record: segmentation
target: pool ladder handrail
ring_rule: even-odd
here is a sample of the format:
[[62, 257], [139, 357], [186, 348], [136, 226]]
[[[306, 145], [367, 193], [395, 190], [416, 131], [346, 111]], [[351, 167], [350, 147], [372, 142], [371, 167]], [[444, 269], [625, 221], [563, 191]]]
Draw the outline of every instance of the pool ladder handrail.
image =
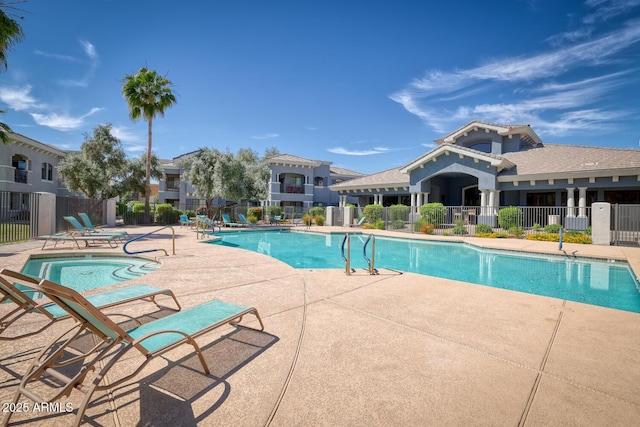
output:
[[[375, 275], [379, 273], [375, 267], [375, 236], [372, 234], [370, 234], [365, 242], [363, 246], [363, 257], [367, 263], [368, 267], [368, 273], [371, 275]], [[372, 244], [372, 249], [371, 260], [367, 255], [367, 246], [371, 240]]]
[[170, 228], [172, 232], [172, 254], [175, 255], [175, 229], [171, 226], [164, 226], [160, 228], [153, 231], [134, 238], [130, 239], [123, 245], [123, 249], [124, 253], [130, 255], [161, 251], [163, 251], [166, 257], [168, 254], [166, 250], [162, 248], [145, 250], [141, 251], [131, 252], [126, 249], [128, 244], [134, 241], [140, 240], [148, 236], [156, 233], [167, 228]]
[[[207, 230], [207, 225], [210, 225], [212, 230], [211, 235], [215, 234], [215, 228], [217, 225], [218, 229], [218, 233], [221, 233], [221, 229], [222, 230], [220, 225], [215, 223], [207, 218], [207, 221], [203, 220], [196, 220], [195, 225], [196, 223], [196, 235], [197, 239], [204, 239], [206, 228]], [[199, 231], [201, 227], [202, 231]], [[200, 237], [200, 234], [202, 234], [202, 237]], [[200, 227], [201, 223], [203, 225]]]
[[[349, 276], [352, 272], [356, 271], [350, 267], [351, 259], [351, 249], [350, 251], [351, 243], [350, 234], [346, 233], [341, 246], [342, 257], [345, 262], [345, 273]], [[347, 246], [347, 254], [345, 257], [345, 243]]]

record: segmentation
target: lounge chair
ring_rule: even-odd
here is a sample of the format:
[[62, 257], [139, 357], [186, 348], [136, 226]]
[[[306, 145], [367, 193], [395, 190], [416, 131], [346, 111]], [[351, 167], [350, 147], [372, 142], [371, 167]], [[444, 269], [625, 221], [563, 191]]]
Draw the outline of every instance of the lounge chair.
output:
[[238, 214], [238, 217], [240, 221], [240, 225], [245, 226], [253, 226], [254, 224], [248, 221], [244, 214]]
[[[78, 407], [74, 425], [79, 426], [93, 394], [96, 390], [112, 389], [136, 376], [150, 361], [183, 344], [191, 344], [207, 376], [211, 372], [195, 339], [204, 334], [224, 325], [230, 324], [237, 325], [246, 314], [253, 314], [259, 322], [260, 330], [265, 330], [256, 308], [237, 306], [218, 300], [213, 300], [150, 322], [126, 331], [103, 313], [80, 294], [73, 290], [43, 279], [39, 284], [32, 286], [35, 291], [40, 291], [79, 321], [75, 326], [43, 349], [26, 372], [13, 397], [13, 402], [17, 403], [26, 397], [36, 402], [53, 402], [70, 394], [74, 388], [85, 394], [82, 401]], [[111, 370], [125, 356], [128, 364], [133, 360], [126, 356], [131, 349], [144, 356], [139, 366], [131, 368], [123, 377], [117, 378]], [[79, 335], [91, 332], [95, 346], [81, 354], [70, 345]], [[100, 385], [108, 373], [109, 379], [108, 383]], [[8, 413], [4, 421], [7, 425], [12, 413]], [[90, 371], [89, 381], [84, 382]]]
[[111, 234], [117, 235], [124, 239], [128, 239], [129, 235], [127, 231], [111, 230], [107, 230], [95, 228], [90, 218], [87, 214], [83, 212], [79, 212], [78, 215], [84, 224], [85, 230], [92, 233]]
[[[13, 302], [17, 307], [0, 318], [0, 340], [13, 340], [37, 334], [56, 322], [70, 318], [69, 313], [51, 301], [45, 300], [38, 302], [28, 295], [34, 293], [24, 289], [37, 284], [42, 279], [7, 269], [1, 269], [0, 274], [0, 302]], [[134, 285], [88, 296], [87, 300], [96, 306], [102, 308], [111, 307], [142, 299], [150, 299], [154, 304], [158, 305], [154, 298], [159, 295], [165, 295], [173, 298], [178, 311], [182, 308], [171, 290], [157, 288], [146, 285]], [[38, 329], [24, 332], [16, 335], [4, 336], [5, 331], [13, 324], [24, 316], [31, 314], [45, 316], [48, 322]]]
[[366, 217], [364, 216], [359, 219], [359, 221], [353, 226], [356, 227], [362, 227], [362, 226], [366, 220]]
[[239, 225], [239, 224], [232, 221], [231, 220], [229, 214], [222, 214], [223, 224], [224, 225], [230, 227], [238, 227]]
[[276, 225], [280, 225], [280, 223], [282, 220], [282, 216], [280, 215], [275, 215], [270, 219], [270, 223], [274, 223]]
[[188, 216], [189, 215], [184, 214], [180, 215], [180, 222], [181, 226], [188, 226], [193, 227], [195, 222], [194, 221], [194, 220], [188, 218]]
[[61, 242], [73, 242], [79, 249], [81, 248], [79, 242], [84, 242], [86, 247], [91, 243], [100, 243], [104, 242], [108, 243], [111, 248], [115, 248], [119, 245], [116, 239], [121, 240], [117, 235], [97, 234], [84, 235], [69, 233], [57, 233], [59, 234], [47, 235], [41, 235], [36, 238], [38, 240], [44, 240], [44, 243], [41, 249], [44, 249], [47, 243], [54, 242], [54, 248]]
[[100, 232], [94, 229], [94, 231], [91, 231], [81, 224], [79, 220], [72, 216], [66, 216], [62, 217], [75, 229], [68, 234], [78, 234], [81, 236], [113, 236], [121, 242], [125, 240], [125, 235], [129, 234], [125, 232]]

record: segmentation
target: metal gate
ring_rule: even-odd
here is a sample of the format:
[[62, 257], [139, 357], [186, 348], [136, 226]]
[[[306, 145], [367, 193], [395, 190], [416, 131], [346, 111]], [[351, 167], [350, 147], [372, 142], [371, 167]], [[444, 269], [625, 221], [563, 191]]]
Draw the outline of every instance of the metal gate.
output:
[[613, 222], [612, 226], [613, 232], [612, 240], [614, 245], [619, 246], [640, 246], [640, 205], [636, 204], [631, 205], [627, 204], [624, 205], [616, 204], [612, 206], [612, 218]]

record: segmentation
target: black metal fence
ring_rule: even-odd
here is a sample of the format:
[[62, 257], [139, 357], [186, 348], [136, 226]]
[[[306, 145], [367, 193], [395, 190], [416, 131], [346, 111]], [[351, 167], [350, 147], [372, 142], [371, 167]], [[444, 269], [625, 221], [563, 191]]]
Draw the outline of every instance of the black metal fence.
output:
[[621, 246], [640, 246], [640, 205], [636, 204], [624, 205], [616, 204], [612, 206], [612, 240], [614, 245]]
[[0, 243], [4, 243], [27, 240], [36, 236], [38, 231], [38, 218], [39, 194], [35, 193], [0, 191]]

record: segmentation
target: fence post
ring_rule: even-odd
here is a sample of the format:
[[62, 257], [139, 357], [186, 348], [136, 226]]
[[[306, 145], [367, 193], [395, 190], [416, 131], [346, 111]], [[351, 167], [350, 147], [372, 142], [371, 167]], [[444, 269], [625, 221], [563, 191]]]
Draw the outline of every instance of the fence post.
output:
[[605, 245], [609, 246], [611, 242], [610, 236], [611, 212], [611, 204], [606, 202], [596, 202], [592, 204], [592, 244]]
[[119, 196], [114, 198], [108, 199], [106, 202], [106, 224], [110, 227], [116, 227], [117, 202], [119, 201]]
[[55, 234], [56, 230], [56, 195], [52, 193], [42, 192], [37, 192], [37, 207], [36, 212], [31, 211], [32, 237], [40, 235]]

